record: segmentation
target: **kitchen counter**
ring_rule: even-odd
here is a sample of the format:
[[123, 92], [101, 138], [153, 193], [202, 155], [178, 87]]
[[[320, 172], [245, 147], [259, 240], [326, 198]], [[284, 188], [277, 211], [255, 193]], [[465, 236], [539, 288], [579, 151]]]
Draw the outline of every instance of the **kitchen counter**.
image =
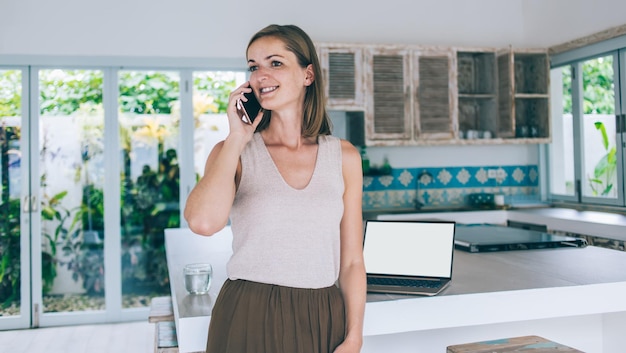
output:
[[550, 204], [539, 201], [535, 201], [531, 202], [520, 202], [509, 205], [498, 206], [494, 205], [476, 206], [463, 205], [455, 206], [425, 206], [418, 208], [413, 207], [369, 208], [362, 209], [363, 219], [376, 219], [378, 215], [399, 214], [411, 214], [434, 213], [467, 212], [506, 210], [546, 209], [550, 207]]
[[481, 208], [475, 207], [464, 206], [462, 207], [427, 207], [416, 209], [418, 208], [381, 208], [363, 209], [362, 212], [364, 220], [369, 219], [376, 219], [379, 215], [396, 214], [413, 214], [436, 213], [465, 212], [500, 210], [507, 209], [504, 207], [485, 207]]
[[[532, 334], [539, 335], [587, 352], [622, 352], [622, 331], [626, 324], [626, 280], [626, 253], [590, 246], [582, 249], [576, 248], [550, 249], [477, 254], [455, 251], [452, 283], [444, 292], [435, 297], [369, 294], [365, 312], [363, 353], [382, 352], [444, 352], [447, 345]], [[229, 255], [232, 236], [228, 227], [212, 237], [197, 236], [187, 229], [166, 229], [166, 250], [180, 353], [204, 350], [212, 305], [225, 278], [225, 265]], [[209, 295], [201, 296], [188, 295], [183, 288], [182, 269], [185, 263], [212, 262], [214, 269], [214, 279]]]
[[614, 213], [593, 211], [578, 211], [573, 209], [561, 208], [546, 208], [544, 209], [531, 209], [506, 211], [508, 219], [520, 222], [526, 222], [545, 225], [551, 230], [556, 230], [582, 234], [599, 236], [619, 240], [626, 241], [626, 215]]
[[479, 223], [506, 224], [507, 220], [543, 225], [547, 226], [548, 230], [554, 230], [601, 237], [626, 241], [626, 216], [614, 213], [591, 211], [580, 211], [564, 208], [518, 208], [503, 210], [486, 210], [446, 212], [407, 212], [397, 213], [377, 214], [376, 219], [398, 220], [405, 219], [434, 219], [451, 220], [461, 223]]

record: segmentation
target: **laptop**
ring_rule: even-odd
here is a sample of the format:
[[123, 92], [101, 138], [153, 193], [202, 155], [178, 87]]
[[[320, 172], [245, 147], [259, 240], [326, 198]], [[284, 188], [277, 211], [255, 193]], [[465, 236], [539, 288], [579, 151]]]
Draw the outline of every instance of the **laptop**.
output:
[[383, 293], [406, 294], [433, 296], [441, 292], [451, 282], [454, 249], [455, 221], [428, 221], [366, 220], [364, 239], [364, 257], [367, 279], [367, 291], [373, 293]]

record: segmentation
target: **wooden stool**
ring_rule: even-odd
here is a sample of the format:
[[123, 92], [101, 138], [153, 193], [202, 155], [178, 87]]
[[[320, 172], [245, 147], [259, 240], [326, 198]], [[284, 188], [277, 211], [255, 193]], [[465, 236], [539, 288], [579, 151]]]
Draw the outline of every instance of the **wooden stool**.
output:
[[[151, 323], [155, 323], [155, 337], [154, 348], [155, 353], [179, 353], [175, 323], [174, 321], [173, 304], [170, 296], [164, 296], [162, 297], [156, 297], [151, 300], [150, 311], [148, 321]], [[193, 352], [196, 353], [205, 353], [203, 352]]]
[[170, 296], [165, 296], [159, 297], [152, 298], [150, 306], [149, 318], [148, 319], [149, 323], [155, 323], [165, 321], [174, 321], [174, 314], [173, 309], [172, 300]]
[[449, 346], [447, 348], [446, 353], [503, 353], [514, 352], [537, 353], [552, 353], [556, 352], [583, 353], [583, 352], [546, 339], [538, 336], [525, 336], [519, 337], [479, 342]]
[[158, 353], [179, 353], [175, 324], [173, 321], [162, 321], [156, 323], [155, 352]]
[[178, 353], [178, 344], [177, 340], [172, 301], [170, 296], [164, 296], [162, 297], [156, 297], [151, 300], [149, 317], [148, 318], [149, 323], [155, 323], [154, 353]]

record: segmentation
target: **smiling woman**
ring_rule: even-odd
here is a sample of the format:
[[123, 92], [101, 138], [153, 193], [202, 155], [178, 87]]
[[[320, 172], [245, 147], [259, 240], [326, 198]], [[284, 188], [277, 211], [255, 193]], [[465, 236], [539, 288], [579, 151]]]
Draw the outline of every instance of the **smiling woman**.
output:
[[[210, 236], [220, 231], [230, 219], [233, 235], [233, 253], [228, 263], [228, 277], [213, 307], [206, 352], [210, 353], [319, 352], [359, 352], [361, 347], [365, 298], [365, 274], [362, 256], [362, 180], [360, 156], [354, 145], [330, 135], [330, 122], [326, 109], [320, 67], [314, 45], [306, 33], [296, 26], [269, 25], [253, 36], [247, 50], [250, 80], [232, 91], [228, 111], [230, 135], [215, 147], [207, 159], [204, 176], [188, 196], [185, 213], [190, 229], [199, 234]], [[264, 110], [251, 124], [242, 122], [236, 108], [237, 101], [250, 92], [256, 96]]]

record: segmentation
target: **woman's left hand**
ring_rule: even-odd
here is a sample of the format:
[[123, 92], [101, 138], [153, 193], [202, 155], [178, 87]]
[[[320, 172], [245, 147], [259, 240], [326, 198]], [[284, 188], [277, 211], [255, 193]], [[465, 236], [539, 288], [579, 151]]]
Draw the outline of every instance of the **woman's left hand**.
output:
[[361, 344], [353, 341], [349, 341], [347, 340], [343, 342], [334, 350], [334, 353], [359, 353], [361, 350]]

